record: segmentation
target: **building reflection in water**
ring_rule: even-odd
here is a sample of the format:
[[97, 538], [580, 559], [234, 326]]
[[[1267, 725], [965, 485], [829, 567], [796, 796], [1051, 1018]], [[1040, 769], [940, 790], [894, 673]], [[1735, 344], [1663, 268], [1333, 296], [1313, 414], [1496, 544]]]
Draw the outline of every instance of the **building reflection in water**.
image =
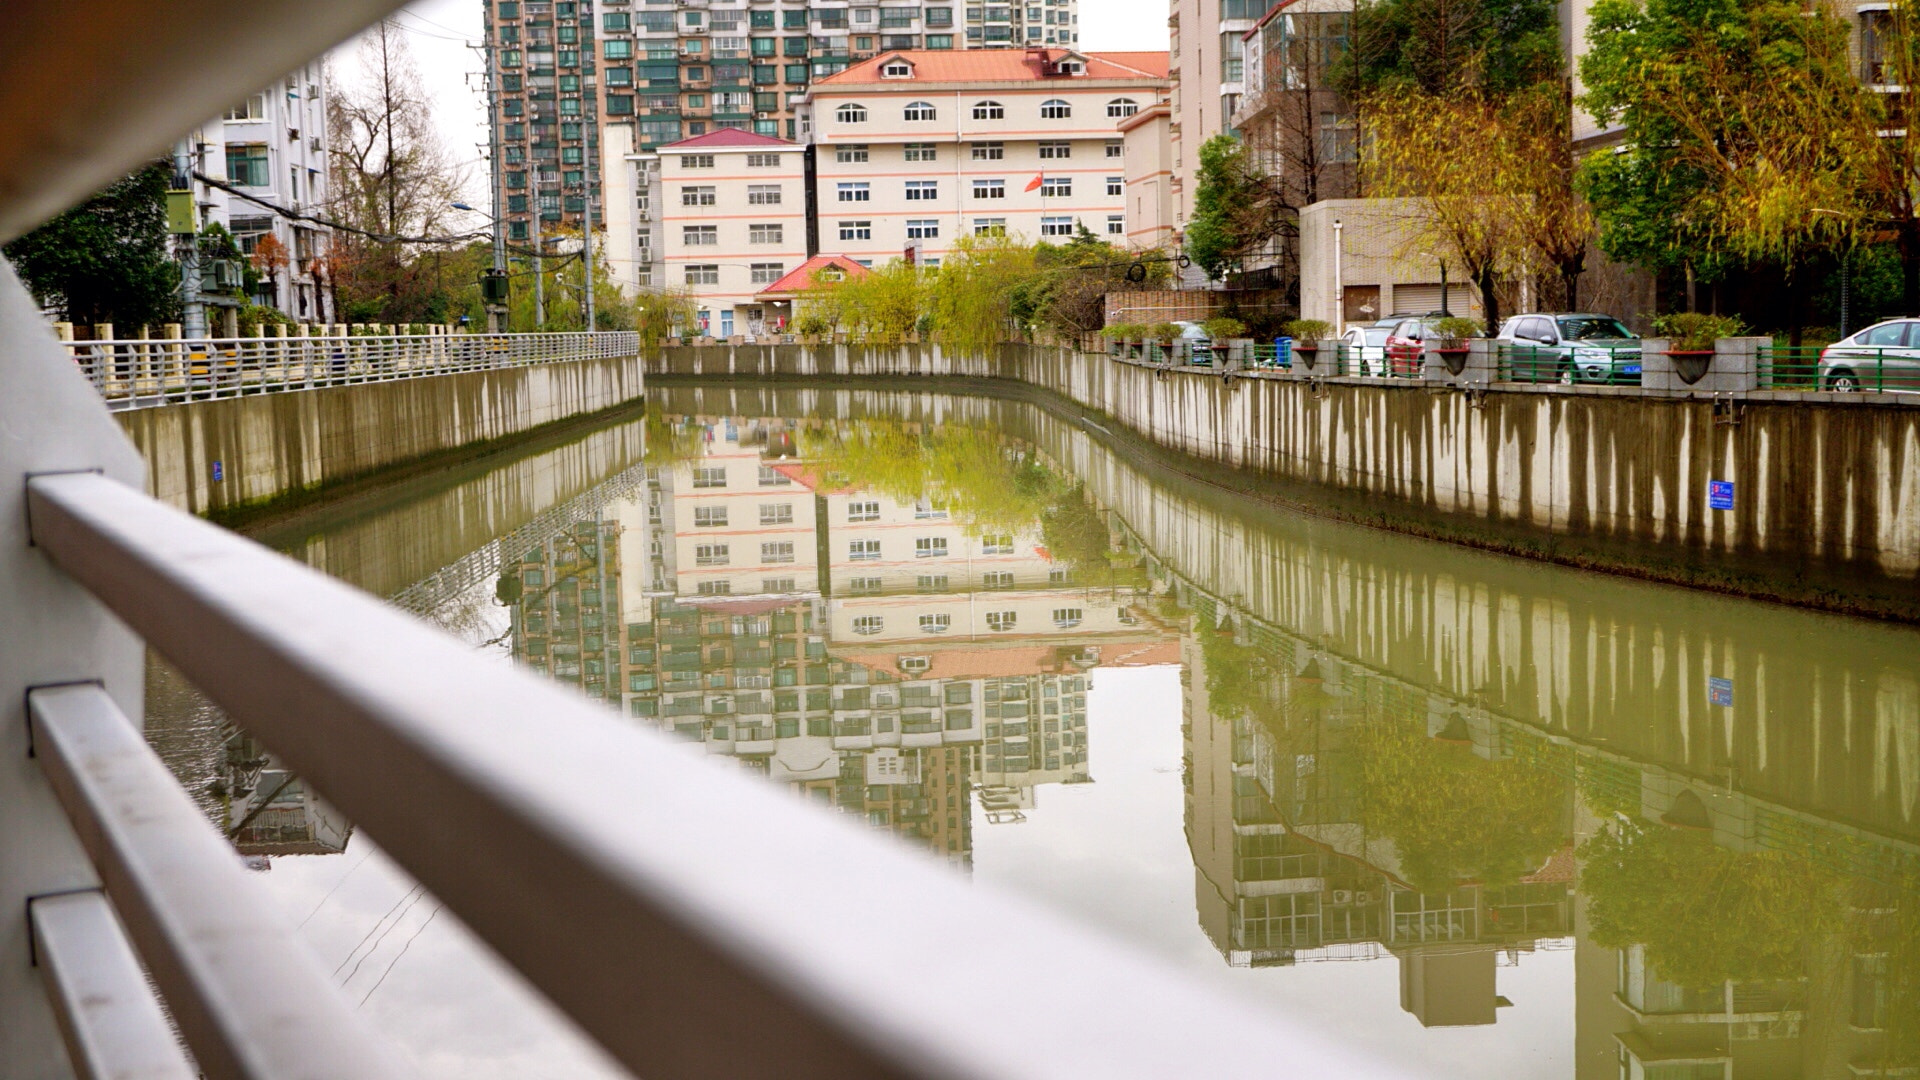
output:
[[1185, 621], [1187, 818], [1200, 926], [1232, 966], [1397, 958], [1401, 1007], [1428, 1027], [1495, 1023], [1506, 1000], [1495, 992], [1496, 969], [1533, 950], [1575, 948], [1577, 1073], [1582, 1080], [1676, 1080], [1920, 1075], [1920, 876], [1913, 843], [1867, 834], [1658, 765], [1559, 737], [1356, 663], [1305, 637], [1257, 620], [1191, 582], [1163, 574], [1165, 613]]
[[1042, 785], [1089, 783], [1086, 700], [1089, 671], [1104, 664], [1170, 663], [1178, 658], [1174, 634], [1133, 605], [1133, 589], [1118, 580], [1104, 517], [1032, 454], [990, 437], [958, 448], [992, 467], [992, 483], [1020, 476], [1035, 505], [1058, 522], [1054, 534], [1096, 552], [1071, 560], [1050, 549], [1043, 519], [982, 519], [965, 511], [980, 495], [922, 459], [917, 433], [889, 430], [879, 458], [862, 431], [851, 446], [834, 431], [804, 430], [775, 419], [674, 417], [656, 426], [646, 490], [533, 546], [500, 578], [499, 597], [511, 607], [513, 655], [527, 665], [780, 783], [922, 844], [957, 864], [971, 864], [974, 803], [988, 825], [1024, 822]]

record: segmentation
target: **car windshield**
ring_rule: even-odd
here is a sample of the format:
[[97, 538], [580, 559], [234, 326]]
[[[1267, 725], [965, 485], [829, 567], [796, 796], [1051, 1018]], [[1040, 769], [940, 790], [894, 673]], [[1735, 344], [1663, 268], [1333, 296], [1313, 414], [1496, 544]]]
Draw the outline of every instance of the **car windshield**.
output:
[[1564, 340], [1630, 339], [1636, 336], [1615, 318], [1604, 316], [1571, 316], [1556, 319]]
[[1391, 332], [1392, 327], [1369, 327], [1364, 329], [1364, 344], [1371, 346], [1383, 346]]

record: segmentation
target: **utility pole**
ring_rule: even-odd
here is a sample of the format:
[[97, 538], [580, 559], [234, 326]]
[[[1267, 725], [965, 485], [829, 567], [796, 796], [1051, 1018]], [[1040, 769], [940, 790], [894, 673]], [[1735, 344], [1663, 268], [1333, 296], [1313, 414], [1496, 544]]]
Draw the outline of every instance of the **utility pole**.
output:
[[192, 166], [193, 149], [196, 133], [191, 133], [175, 144], [173, 190], [184, 193], [183, 219], [175, 225], [185, 231], [184, 238], [178, 244], [180, 259], [183, 336], [187, 339], [204, 339], [207, 335], [205, 308], [199, 293], [201, 271], [198, 250], [198, 217]]
[[[506, 276], [506, 246], [499, 120], [498, 84], [494, 46], [489, 42], [473, 47], [482, 50], [485, 60], [485, 76], [488, 105], [489, 152], [493, 255], [492, 269], [495, 277], [503, 281]], [[488, 303], [489, 332], [506, 332], [509, 310], [504, 300], [498, 303]]]
[[[544, 328], [545, 315], [541, 227], [543, 208], [541, 204], [541, 165], [535, 160], [533, 171], [534, 182], [532, 192], [531, 239], [534, 253], [533, 257], [535, 308], [535, 332]], [[540, 121], [537, 112], [530, 112], [529, 117], [530, 125], [537, 127]]]
[[593, 170], [590, 162], [585, 172], [586, 178], [583, 203], [584, 215], [583, 227], [584, 239], [585, 300], [586, 330], [591, 333], [595, 328], [594, 267], [594, 247], [593, 214], [591, 202], [593, 191], [592, 175]]

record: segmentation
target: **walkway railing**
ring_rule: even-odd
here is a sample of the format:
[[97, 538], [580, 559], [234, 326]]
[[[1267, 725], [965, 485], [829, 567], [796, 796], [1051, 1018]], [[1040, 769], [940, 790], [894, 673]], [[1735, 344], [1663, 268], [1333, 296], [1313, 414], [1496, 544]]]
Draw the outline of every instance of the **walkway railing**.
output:
[[115, 411], [170, 405], [186, 401], [303, 390], [560, 362], [637, 356], [638, 334], [630, 331], [585, 333], [451, 334], [320, 337], [266, 337], [198, 340], [116, 340], [64, 342], [67, 352]]

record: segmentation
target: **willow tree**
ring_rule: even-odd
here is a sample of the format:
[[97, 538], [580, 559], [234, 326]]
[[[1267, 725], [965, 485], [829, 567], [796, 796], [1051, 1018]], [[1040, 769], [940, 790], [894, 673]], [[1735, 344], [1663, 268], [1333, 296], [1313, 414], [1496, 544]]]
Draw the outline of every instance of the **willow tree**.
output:
[[1000, 234], [960, 238], [947, 254], [934, 279], [928, 307], [928, 321], [935, 338], [948, 347], [967, 352], [985, 352], [1008, 340], [1019, 328], [1014, 317], [1015, 290], [1036, 272], [1035, 249]]
[[805, 305], [814, 314], [850, 334], [855, 341], [872, 344], [899, 344], [918, 328], [927, 308], [930, 274], [918, 266], [899, 258], [863, 274], [823, 279], [817, 276], [803, 293]]

